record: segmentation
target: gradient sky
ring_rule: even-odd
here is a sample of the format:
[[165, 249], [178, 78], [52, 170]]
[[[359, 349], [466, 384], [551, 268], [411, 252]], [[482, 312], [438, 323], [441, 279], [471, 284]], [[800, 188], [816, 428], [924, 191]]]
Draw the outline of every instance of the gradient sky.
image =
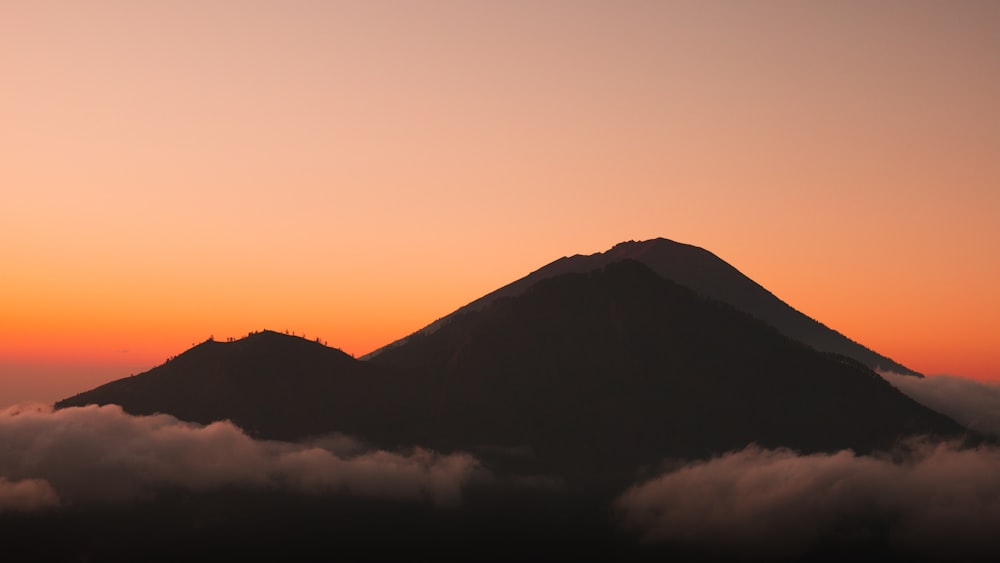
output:
[[661, 236], [709, 249], [797, 308], [850, 337], [919, 371], [1000, 380], [1000, 2], [807, 2], [337, 2], [281, 1], [61, 2], [0, 0], [0, 402], [51, 401], [153, 366], [212, 334], [219, 339], [265, 328], [296, 331], [359, 355], [390, 342], [563, 255], [603, 251], [620, 241]]

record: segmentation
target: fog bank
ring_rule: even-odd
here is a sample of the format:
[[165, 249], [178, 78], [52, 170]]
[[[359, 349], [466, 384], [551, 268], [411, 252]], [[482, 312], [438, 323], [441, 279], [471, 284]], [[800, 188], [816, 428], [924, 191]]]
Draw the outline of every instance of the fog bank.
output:
[[197, 492], [233, 487], [274, 489], [305, 494], [338, 493], [451, 505], [460, 504], [462, 487], [482, 470], [474, 456], [463, 454], [442, 455], [419, 447], [405, 453], [366, 451], [349, 439], [334, 436], [302, 444], [254, 440], [230, 422], [218, 422], [205, 426], [183, 422], [169, 415], [131, 416], [115, 405], [52, 410], [46, 406], [14, 407], [0, 412], [0, 510], [28, 510], [63, 504], [102, 502], [120, 502], [151, 497], [164, 488], [179, 488]]
[[949, 375], [938, 375], [921, 378], [897, 374], [892, 372], [878, 372], [884, 378], [901, 391], [923, 405], [951, 417], [968, 428], [1000, 437], [1000, 385]]
[[891, 550], [937, 557], [1000, 554], [1000, 537], [995, 533], [1000, 525], [1000, 448], [961, 449], [953, 444], [912, 443], [885, 456], [858, 456], [848, 450], [832, 454], [801, 455], [785, 449], [770, 450], [751, 447], [704, 462], [694, 463], [630, 488], [615, 503], [622, 525], [642, 542], [675, 544], [710, 553], [771, 557], [797, 556], [819, 546], [842, 542], [887, 541]]

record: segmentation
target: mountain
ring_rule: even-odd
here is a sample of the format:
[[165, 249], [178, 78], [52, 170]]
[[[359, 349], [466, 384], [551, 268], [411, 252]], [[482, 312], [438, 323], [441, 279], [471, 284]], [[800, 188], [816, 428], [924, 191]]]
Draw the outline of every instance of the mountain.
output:
[[497, 298], [477, 309], [455, 315], [434, 332], [418, 335], [366, 362], [312, 341], [267, 331], [233, 342], [206, 341], [149, 372], [119, 380], [58, 403], [56, 407], [116, 403], [135, 415], [162, 412], [199, 423], [228, 418], [260, 438], [296, 439], [338, 430], [381, 446], [420, 445], [443, 451], [470, 451], [500, 474], [549, 475], [579, 487], [621, 490], [644, 467], [654, 467], [665, 459], [702, 458], [755, 443], [768, 447], [783, 446], [809, 452], [851, 448], [860, 452], [887, 447], [910, 434], [962, 435], [960, 425], [910, 400], [861, 363], [835, 354], [821, 352], [786, 337], [765, 322], [662, 277], [640, 262], [626, 259], [589, 272], [552, 276], [513, 296]]
[[409, 403], [397, 394], [414, 381], [395, 370], [356, 360], [342, 351], [295, 336], [264, 330], [232, 342], [222, 342], [210, 339], [146, 372], [114, 381], [56, 403], [57, 408], [95, 404], [118, 404], [131, 414], [142, 415], [168, 413], [180, 419], [204, 424], [229, 419], [252, 435], [260, 438], [293, 440], [334, 431], [351, 432], [379, 439], [392, 436], [399, 425], [406, 426]]
[[[499, 289], [476, 300], [420, 330], [416, 334], [427, 334], [435, 331], [459, 314], [481, 310], [499, 298], [519, 295], [539, 281], [567, 273], [580, 273], [595, 270], [617, 261], [629, 259], [639, 261], [661, 276], [692, 289], [702, 295], [727, 303], [772, 325], [785, 335], [824, 352], [831, 352], [852, 358], [873, 369], [882, 369], [915, 376], [920, 374], [855, 342], [795, 309], [718, 257], [705, 249], [660, 238], [639, 242], [631, 241], [618, 244], [606, 252], [561, 258]], [[386, 350], [398, 346], [415, 335], [411, 335], [369, 354], [362, 359], [374, 358]]]
[[902, 437], [913, 434], [959, 435], [964, 431], [957, 423], [910, 400], [863, 364], [840, 355], [821, 352], [789, 338], [761, 320], [662, 277], [637, 260], [623, 260], [589, 272], [564, 274], [545, 279], [511, 297], [501, 297], [453, 316], [433, 332], [419, 334], [368, 361], [381, 366], [414, 370], [437, 391], [432, 406], [441, 424], [425, 438], [438, 447], [452, 448], [486, 444], [533, 453], [538, 468], [584, 482], [624, 479], [631, 472], [669, 458], [700, 458], [754, 444], [766, 447], [787, 447], [806, 452], [852, 449], [863, 452], [890, 447]]

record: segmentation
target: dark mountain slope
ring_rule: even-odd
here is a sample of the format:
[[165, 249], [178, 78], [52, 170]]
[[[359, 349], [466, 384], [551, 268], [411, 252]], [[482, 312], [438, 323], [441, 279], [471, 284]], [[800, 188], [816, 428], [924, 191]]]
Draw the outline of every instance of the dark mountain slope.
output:
[[[601, 268], [613, 262], [628, 259], [640, 261], [661, 276], [692, 289], [701, 294], [729, 304], [770, 324], [787, 336], [822, 351], [836, 353], [852, 358], [873, 369], [880, 368], [911, 375], [918, 373], [853, 341], [796, 310], [727, 263], [708, 251], [698, 247], [659, 238], [646, 241], [621, 243], [606, 252], [561, 258], [520, 279], [478, 299], [421, 330], [417, 334], [433, 332], [459, 314], [480, 310], [498, 298], [518, 295], [541, 280], [568, 273], [581, 273]], [[373, 353], [362, 359], [369, 359], [404, 342], [405, 338]]]
[[959, 435], [961, 426], [907, 398], [865, 366], [841, 356], [819, 352], [784, 336], [763, 321], [660, 277], [639, 262], [625, 261], [583, 274], [568, 274], [544, 280], [515, 297], [498, 299], [479, 310], [456, 315], [433, 333], [413, 336], [407, 343], [383, 352], [371, 361], [379, 365], [420, 370], [435, 393], [426, 399], [438, 416], [421, 443], [444, 448], [489, 444], [535, 452], [540, 468], [585, 479], [618, 475], [669, 457], [700, 457], [757, 443], [763, 446], [785, 446], [804, 451], [831, 451], [847, 447], [863, 452], [891, 446], [899, 437], [916, 433]]
[[57, 408], [93, 404], [118, 404], [131, 414], [167, 413], [184, 420], [203, 423], [229, 419], [255, 436], [274, 439], [294, 439], [334, 431], [363, 435], [374, 440], [392, 439], [398, 427], [408, 425], [412, 410], [404, 398], [407, 386], [415, 382], [389, 369], [358, 361], [341, 351], [301, 338], [270, 331], [262, 331], [233, 342], [206, 341], [157, 367], [135, 376], [114, 381], [56, 403]]

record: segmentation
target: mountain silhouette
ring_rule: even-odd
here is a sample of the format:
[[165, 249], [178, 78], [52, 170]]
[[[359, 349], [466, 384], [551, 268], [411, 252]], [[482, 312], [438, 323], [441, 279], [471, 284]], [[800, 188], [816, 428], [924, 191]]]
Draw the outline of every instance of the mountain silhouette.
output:
[[919, 433], [955, 437], [964, 433], [959, 424], [910, 400], [865, 366], [841, 355], [821, 352], [785, 336], [764, 321], [664, 278], [636, 260], [623, 260], [589, 272], [551, 276], [512, 296], [499, 298], [449, 318], [435, 331], [415, 336], [365, 362], [314, 342], [265, 330], [234, 342], [207, 341], [145, 373], [116, 381], [57, 403], [57, 407], [116, 403], [132, 414], [166, 413], [198, 423], [229, 419], [260, 438], [298, 439], [334, 431], [356, 436], [382, 447], [420, 445], [443, 451], [471, 451], [500, 473], [555, 476], [576, 486], [617, 489], [634, 480], [638, 472], [668, 459], [701, 458], [746, 446], [787, 447], [808, 452], [850, 448], [860, 452], [889, 447], [903, 437]]
[[256, 438], [294, 440], [335, 431], [349, 431], [376, 439], [391, 436], [395, 427], [408, 424], [404, 417], [410, 409], [399, 393], [414, 381], [395, 370], [356, 360], [344, 352], [300, 337], [264, 330], [232, 342], [222, 342], [210, 339], [146, 372], [114, 381], [56, 403], [57, 408], [90, 404], [119, 404], [130, 414], [143, 415], [167, 413], [183, 420], [205, 424], [220, 420], [230, 420]]
[[[785, 335], [822, 351], [835, 353], [852, 358], [873, 369], [880, 369], [919, 377], [919, 373], [871, 350], [793, 308], [760, 285], [709, 251], [698, 247], [661, 238], [638, 242], [631, 241], [618, 244], [606, 252], [561, 258], [503, 287], [476, 300], [420, 330], [416, 334], [427, 334], [435, 331], [455, 316], [463, 313], [480, 310], [499, 298], [519, 295], [540, 280], [568, 273], [580, 273], [599, 269], [611, 263], [627, 259], [639, 261], [661, 276], [687, 287], [705, 296], [727, 303], [772, 325]], [[410, 335], [373, 352], [362, 359], [370, 359], [389, 349], [400, 345], [414, 335]]]
[[662, 277], [636, 260], [624, 260], [596, 270], [547, 278], [512, 297], [503, 297], [453, 316], [433, 332], [419, 334], [368, 361], [383, 366], [414, 370], [438, 392], [433, 407], [442, 424], [424, 438], [445, 449], [484, 443], [534, 452], [542, 469], [586, 481], [625, 474], [668, 458], [700, 458], [754, 444], [766, 447], [789, 447], [803, 452], [832, 451], [849, 448], [862, 453], [890, 447], [902, 437], [913, 434], [960, 435], [959, 424], [909, 399], [862, 363], [837, 354], [821, 352], [789, 338], [761, 320]]

